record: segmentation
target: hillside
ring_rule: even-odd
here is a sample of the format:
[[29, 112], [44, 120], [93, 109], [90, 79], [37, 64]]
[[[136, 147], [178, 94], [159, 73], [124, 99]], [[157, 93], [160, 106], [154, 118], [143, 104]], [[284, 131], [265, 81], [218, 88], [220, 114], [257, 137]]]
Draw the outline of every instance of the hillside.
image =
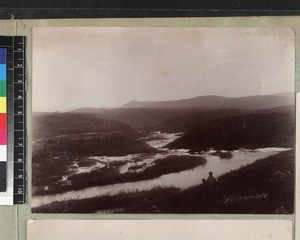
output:
[[140, 130], [148, 130], [162, 123], [168, 119], [174, 117], [179, 117], [187, 115], [187, 114], [202, 111], [199, 109], [162, 109], [140, 108], [124, 108], [126, 109], [120, 108], [109, 109], [97, 108], [83, 108], [81, 109], [77, 109], [71, 112], [74, 113], [92, 113], [102, 118], [109, 119], [122, 122], [128, 125], [134, 129], [139, 131]]
[[285, 105], [290, 105], [294, 104], [294, 98], [292, 94], [287, 93], [285, 94], [263, 95], [240, 97], [226, 97], [211, 95], [194, 97], [194, 98], [176, 100], [168, 101], [145, 101], [147, 102], [132, 101], [123, 105], [122, 108], [143, 108], [174, 109], [189, 108], [212, 109], [232, 108], [237, 109], [242, 109], [255, 110], [262, 109], [273, 108]]
[[84, 108], [72, 111], [72, 113], [93, 114], [103, 119], [108, 119], [121, 122], [126, 124], [138, 131], [148, 131], [177, 132], [181, 132], [189, 130], [207, 122], [222, 118], [253, 113], [251, 110], [233, 109], [216, 109], [212, 110], [194, 109], [162, 109], [140, 108], [128, 108], [110, 109]]
[[213, 109], [215, 110], [199, 111], [187, 112], [186, 114], [178, 116], [171, 117], [164, 121], [158, 125], [154, 126], [152, 129], [156, 131], [167, 132], [171, 133], [172, 132], [176, 133], [179, 132], [185, 132], [191, 130], [215, 120], [224, 118], [231, 117], [253, 113], [254, 112], [249, 110], [233, 109]]
[[185, 132], [200, 127], [204, 124], [220, 119], [251, 114], [261, 113], [263, 114], [270, 113], [291, 112], [295, 110], [293, 104], [288, 106], [282, 106], [274, 108], [269, 109], [255, 110], [229, 109], [218, 109], [203, 111], [198, 111], [186, 112], [186, 114], [181, 115], [168, 118], [167, 120], [153, 127], [152, 129], [157, 131], [168, 132]]
[[104, 119], [97, 115], [92, 113], [37, 113], [33, 114], [33, 144], [34, 158], [39, 155], [43, 155], [47, 152], [48, 157], [56, 154], [57, 156], [66, 154], [76, 156], [88, 156], [93, 154], [100, 155], [120, 155], [141, 152], [146, 152], [153, 151], [153, 149], [145, 143], [138, 140], [138, 136], [137, 132], [127, 125], [118, 121], [106, 119]]
[[248, 114], [246, 115], [231, 117], [216, 120], [200, 126], [185, 133], [184, 135], [168, 145], [171, 148], [177, 148], [192, 149], [196, 151], [204, 150], [208, 148], [225, 149], [253, 148], [266, 147], [293, 147], [295, 134], [294, 117], [293, 111], [282, 111], [284, 112], [262, 113]]
[[49, 138], [62, 135], [98, 132], [107, 132], [116, 131], [123, 132], [129, 134], [135, 134], [135, 131], [125, 124], [117, 121], [112, 120], [104, 119], [97, 115], [92, 113], [34, 113], [32, 121], [33, 135], [33, 140]]
[[201, 124], [221, 118], [240, 115], [248, 114], [254, 111], [261, 111], [278, 112], [283, 111], [287, 108], [293, 109], [294, 103], [294, 99], [292, 94], [281, 94], [261, 96], [254, 96], [238, 98], [231, 98], [216, 96], [204, 96], [193, 98], [173, 101], [153, 102], [144, 102], [132, 101], [122, 106], [122, 108], [114, 108], [110, 109], [102, 108], [83, 108], [74, 110], [69, 112], [71, 114], [92, 114], [103, 119], [107, 119], [117, 121], [124, 123], [137, 131], [153, 131], [180, 132], [189, 130], [196, 127]]

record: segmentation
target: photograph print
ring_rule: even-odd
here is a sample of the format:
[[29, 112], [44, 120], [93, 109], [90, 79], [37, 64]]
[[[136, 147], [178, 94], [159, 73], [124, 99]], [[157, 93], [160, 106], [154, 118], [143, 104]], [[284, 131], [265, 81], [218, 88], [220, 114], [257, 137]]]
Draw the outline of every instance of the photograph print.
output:
[[295, 37], [290, 28], [150, 27], [33, 27], [32, 136], [32, 194], [31, 205], [33, 213], [152, 213], [269, 214], [290, 214], [294, 212], [295, 164]]

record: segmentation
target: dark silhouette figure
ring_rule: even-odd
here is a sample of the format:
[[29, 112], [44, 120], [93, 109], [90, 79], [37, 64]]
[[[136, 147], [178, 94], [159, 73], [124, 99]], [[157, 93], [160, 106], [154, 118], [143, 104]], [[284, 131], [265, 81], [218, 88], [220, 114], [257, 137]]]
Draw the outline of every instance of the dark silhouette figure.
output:
[[204, 206], [207, 210], [207, 203], [208, 203], [207, 199], [208, 201], [207, 196], [207, 186], [206, 179], [204, 178], [202, 178], [202, 186], [203, 184], [202, 189], [203, 200], [204, 200], [203, 202], [205, 206]]
[[214, 177], [213, 176], [213, 172], [209, 172], [209, 176], [206, 181], [207, 191], [207, 200], [208, 210], [211, 212], [216, 212], [217, 194], [217, 188], [218, 180]]

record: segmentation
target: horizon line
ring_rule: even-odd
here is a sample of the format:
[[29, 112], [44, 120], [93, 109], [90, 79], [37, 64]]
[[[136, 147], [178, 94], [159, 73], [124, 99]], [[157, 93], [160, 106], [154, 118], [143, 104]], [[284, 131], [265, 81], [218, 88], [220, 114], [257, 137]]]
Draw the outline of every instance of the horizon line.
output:
[[175, 99], [171, 100], [133, 100], [135, 99], [128, 101], [127, 102], [118, 107], [90, 107], [88, 106], [75, 108], [68, 110], [61, 111], [57, 110], [47, 111], [49, 110], [36, 111], [32, 110], [32, 112], [37, 113], [56, 113], [54, 112], [62, 113], [71, 112], [76, 110], [89, 108], [96, 109], [118, 109], [123, 108], [124, 105], [133, 102], [141, 102], [139, 103], [146, 102], [170, 102], [175, 101], [188, 100], [200, 97], [213, 97], [232, 98], [244, 98], [248, 97], [265, 96], [277, 95], [284, 94], [294, 94], [294, 98], [296, 93], [295, 91], [289, 91], [287, 92], [281, 92], [268, 94], [264, 94], [258, 95], [259, 94], [254, 95], [250, 95], [237, 97], [231, 97], [219, 95], [210, 94], [206, 95], [202, 95], [188, 98]]

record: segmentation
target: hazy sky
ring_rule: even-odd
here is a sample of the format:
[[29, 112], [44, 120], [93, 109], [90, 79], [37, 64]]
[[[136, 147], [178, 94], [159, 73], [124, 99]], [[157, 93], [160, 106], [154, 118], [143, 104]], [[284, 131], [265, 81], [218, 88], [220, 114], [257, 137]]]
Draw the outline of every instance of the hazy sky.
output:
[[294, 35], [290, 29], [278, 28], [273, 29], [259, 28], [139, 28], [125, 27], [121, 28], [57, 27], [39, 27], [33, 29], [33, 111], [65, 111], [83, 107], [118, 107], [132, 100], [144, 101], [155, 100], [168, 100], [188, 98], [204, 95], [241, 96], [268, 94], [293, 91], [295, 79], [295, 58]]

